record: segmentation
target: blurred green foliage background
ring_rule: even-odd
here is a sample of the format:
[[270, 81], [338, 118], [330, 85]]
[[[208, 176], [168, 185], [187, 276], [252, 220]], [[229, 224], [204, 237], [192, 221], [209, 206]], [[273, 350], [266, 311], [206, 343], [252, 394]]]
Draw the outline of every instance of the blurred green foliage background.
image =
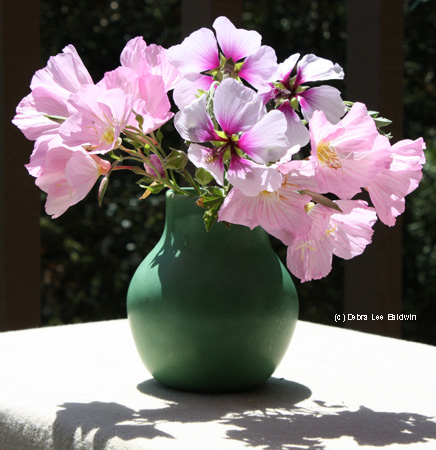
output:
[[[42, 323], [48, 325], [81, 322], [126, 317], [125, 298], [129, 280], [138, 264], [154, 246], [162, 232], [164, 220], [164, 201], [162, 195], [150, 197], [145, 201], [137, 200], [141, 193], [130, 173], [118, 173], [111, 181], [102, 208], [98, 207], [96, 189], [83, 201], [53, 221], [41, 210], [43, 256]], [[408, 197], [403, 224], [405, 232], [403, 254], [404, 278], [403, 312], [417, 314], [419, 321], [404, 323], [403, 338], [436, 344], [436, 328], [433, 323], [436, 312], [436, 214], [432, 203], [436, 173], [436, 98], [435, 85], [436, 53], [436, 10], [425, 0], [404, 1], [405, 29], [404, 135], [411, 139], [423, 136], [427, 143], [427, 162], [421, 187]], [[75, 46], [96, 82], [109, 70], [113, 70], [119, 63], [119, 55], [126, 41], [141, 34], [148, 43], [156, 43], [166, 47], [179, 43], [181, 38], [181, 1], [175, 0], [41, 0], [41, 26], [42, 68], [51, 55], [57, 54], [70, 43]], [[346, 13], [345, 0], [284, 1], [244, 0], [243, 28], [256, 29], [263, 35], [263, 43], [275, 48], [279, 62], [294, 53], [312, 53], [346, 66]], [[342, 261], [335, 261], [332, 273], [326, 279], [302, 284], [296, 281], [301, 303], [300, 319], [333, 325], [334, 313], [342, 313]], [[274, 240], [274, 245], [281, 258], [285, 257], [285, 249]], [[173, 134], [168, 138], [178, 143], [178, 138]]]

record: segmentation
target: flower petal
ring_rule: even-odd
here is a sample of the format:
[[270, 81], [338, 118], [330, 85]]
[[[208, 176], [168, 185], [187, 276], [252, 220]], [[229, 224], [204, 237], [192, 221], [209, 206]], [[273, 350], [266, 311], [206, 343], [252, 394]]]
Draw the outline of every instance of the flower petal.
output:
[[395, 225], [397, 217], [405, 211], [405, 197], [415, 189], [417, 188], [422, 177], [422, 164], [426, 161], [422, 150], [425, 146], [423, 139], [420, 138], [415, 141], [406, 140], [398, 142], [392, 146], [393, 157], [391, 165], [387, 168], [367, 187], [371, 200], [375, 207], [380, 220], [387, 225], [391, 226]]
[[213, 175], [215, 179], [220, 185], [224, 185], [224, 166], [222, 158], [218, 155], [215, 155], [213, 149], [207, 148], [197, 144], [191, 144], [188, 149], [188, 158], [196, 167], [205, 169]]
[[323, 278], [331, 271], [333, 254], [334, 242], [330, 235], [326, 231], [328, 228], [328, 223], [331, 212], [326, 208], [316, 204], [308, 213], [312, 221], [312, 224], [309, 232], [303, 235], [293, 237], [289, 243], [287, 254], [287, 266], [290, 271], [303, 282]]
[[250, 196], [257, 195], [259, 192], [266, 191], [272, 192], [277, 190], [281, 185], [283, 177], [275, 168], [257, 164], [245, 159], [234, 155], [231, 160], [229, 167], [228, 174], [229, 182], [234, 186], [240, 189], [244, 195]]
[[305, 119], [309, 122], [315, 110], [323, 111], [328, 121], [333, 124], [337, 123], [346, 112], [346, 108], [341, 96], [341, 94], [339, 90], [333, 87], [325, 85], [325, 86], [314, 87], [307, 90], [298, 95], [298, 100], [300, 104], [302, 113]]
[[269, 79], [273, 82], [275, 81], [279, 81], [286, 85], [291, 75], [300, 56], [300, 54], [296, 53], [287, 58], [284, 62], [280, 63], [274, 76]]
[[167, 95], [163, 79], [157, 75], [148, 74], [148, 75], [140, 77], [138, 84], [140, 98], [144, 101], [147, 113], [144, 117], [144, 123], [143, 130], [145, 134], [155, 130], [171, 119], [173, 115], [170, 111], [171, 105]]
[[310, 197], [301, 194], [288, 188], [280, 188], [276, 191], [272, 192], [263, 191], [254, 196], [250, 196], [244, 195], [240, 189], [233, 188], [225, 200], [219, 211], [219, 220], [242, 225], [248, 226], [252, 228], [259, 226], [263, 228], [270, 234], [281, 240], [286, 240], [285, 236], [291, 234], [301, 234], [307, 232], [311, 225], [311, 221], [303, 206], [310, 201]]
[[46, 67], [37, 71], [33, 77], [31, 83], [32, 90], [39, 86], [44, 86], [50, 88], [53, 93], [63, 97], [66, 101], [71, 93], [76, 93], [84, 84], [93, 84], [93, 80], [73, 45], [69, 45], [63, 49], [63, 52], [55, 56], [50, 57]]
[[219, 66], [218, 46], [214, 35], [212, 31], [202, 27], [183, 40], [183, 42], [168, 49], [167, 56], [170, 62], [175, 66], [177, 70], [185, 74], [193, 72], [198, 73], [214, 69]]
[[229, 136], [249, 130], [265, 114], [265, 110], [262, 99], [251, 89], [246, 87], [241, 83], [231, 78], [227, 78], [217, 87], [214, 99], [214, 111], [215, 117], [225, 133]]
[[273, 48], [266, 46], [262, 46], [254, 53], [246, 58], [238, 75], [242, 78], [250, 83], [254, 87], [257, 89], [266, 84], [266, 80], [268, 80], [275, 71], [277, 67], [277, 57]]
[[238, 142], [238, 147], [249, 155], [255, 161], [261, 163], [266, 163], [278, 161], [281, 157], [285, 155], [287, 151], [290, 147], [288, 139], [286, 135], [287, 131], [287, 122], [283, 113], [277, 110], [273, 110], [268, 113], [257, 122], [252, 128], [242, 135]]
[[82, 86], [80, 91], [72, 96], [69, 102], [69, 106], [72, 114], [59, 128], [60, 135], [68, 146], [90, 145], [94, 147], [92, 151], [94, 153], [108, 152], [116, 146], [120, 134], [126, 125], [131, 114], [133, 103], [133, 97], [120, 89], [105, 90], [99, 86], [93, 85]]
[[173, 65], [169, 62], [166, 54], [167, 50], [158, 45], [152, 44], [147, 46], [142, 36], [140, 36], [130, 40], [126, 45], [123, 50], [120, 58], [122, 66], [130, 69], [140, 76], [151, 74], [161, 76], [164, 82], [166, 91], [173, 88], [180, 79], [181, 75]]
[[396, 143], [392, 146], [394, 157], [397, 155], [407, 158], [410, 162], [415, 161], [415, 164], [423, 165], [426, 161], [424, 151], [426, 147], [425, 143], [423, 138], [419, 138], [414, 141], [408, 139], [402, 140]]
[[85, 198], [95, 184], [102, 173], [107, 173], [110, 167], [110, 163], [101, 159], [95, 155], [90, 155], [82, 151], [75, 151], [65, 166], [65, 177], [69, 185], [75, 190], [71, 205], [75, 204]]
[[187, 74], [175, 87], [173, 94], [174, 101], [180, 110], [189, 105], [193, 101], [197, 99], [199, 95], [199, 89], [207, 92], [210, 88], [213, 81], [213, 77], [194, 73]]
[[297, 75], [296, 84], [300, 85], [307, 82], [314, 81], [318, 81], [334, 79], [344, 79], [344, 72], [341, 66], [334, 64], [330, 61], [326, 59], [318, 57], [313, 54], [308, 54], [303, 57], [298, 64], [297, 69]]
[[44, 116], [44, 113], [39, 112], [36, 108], [33, 92], [22, 99], [16, 109], [16, 114], [12, 122], [16, 126], [20, 129], [27, 139], [32, 140], [36, 140], [41, 136], [46, 134], [50, 135], [57, 132], [60, 124]]
[[331, 192], [343, 199], [349, 199], [361, 191], [361, 188], [370, 185], [380, 173], [391, 164], [391, 149], [387, 138], [379, 134], [372, 119], [366, 112], [364, 105], [355, 104], [347, 115], [335, 126], [326, 121], [323, 112], [316, 110], [310, 123], [311, 145], [311, 159], [315, 168], [315, 173], [321, 192]]
[[174, 122], [175, 127], [182, 138], [188, 141], [197, 143], [217, 140], [221, 140], [216, 134], [214, 130], [214, 126], [212, 121], [207, 113], [206, 107], [207, 95], [202, 95], [201, 97], [191, 103], [175, 115]]
[[138, 36], [128, 41], [125, 46], [121, 53], [120, 58], [121, 65], [134, 71], [138, 75], [146, 73], [150, 70], [150, 65], [145, 57], [147, 49], [147, 45], [142, 36]]
[[295, 111], [290, 104], [288, 100], [278, 107], [279, 111], [283, 112], [286, 118], [287, 122], [287, 129], [286, 133], [289, 141], [290, 146], [298, 145], [302, 147], [306, 145], [309, 141], [309, 131], [303, 123], [298, 115]]
[[367, 245], [371, 243], [373, 232], [373, 226], [377, 220], [377, 216], [374, 209], [368, 206], [366, 202], [359, 200], [338, 200], [334, 202], [341, 208], [342, 213], [335, 213], [331, 215], [329, 224], [330, 228], [329, 233], [333, 238], [335, 245], [333, 252], [335, 255], [344, 259], [350, 259], [363, 253]]
[[62, 141], [59, 135], [55, 134], [56, 135], [43, 135], [38, 138], [35, 143], [33, 152], [32, 152], [29, 163], [25, 165], [26, 168], [31, 176], [37, 177], [41, 175], [44, 171], [46, 163], [47, 154], [50, 148], [56, 145], [60, 146], [62, 145]]
[[227, 59], [232, 58], [235, 63], [239, 60], [252, 54], [258, 50], [261, 44], [261, 35], [257, 32], [253, 30], [237, 29], [230, 20], [222, 16], [216, 19], [213, 24], [213, 28], [215, 29], [219, 45], [224, 54]]

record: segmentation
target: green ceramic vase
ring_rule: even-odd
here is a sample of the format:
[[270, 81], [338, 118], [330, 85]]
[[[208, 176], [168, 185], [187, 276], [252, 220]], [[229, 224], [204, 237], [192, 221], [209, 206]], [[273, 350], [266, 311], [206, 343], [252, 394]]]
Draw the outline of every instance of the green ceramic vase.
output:
[[271, 247], [268, 234], [259, 227], [253, 230], [243, 226], [232, 225], [229, 230], [223, 223], [216, 223], [208, 233], [205, 229], [202, 216], [204, 211], [195, 204], [195, 198], [178, 195], [168, 190], [166, 197], [166, 221], [162, 238], [138, 268], [131, 281], [127, 299], [128, 319], [136, 346], [143, 363], [155, 379], [166, 386], [182, 390], [208, 392], [228, 392], [249, 389], [261, 384], [272, 375], [286, 352], [297, 322], [298, 310], [298, 298], [291, 277]]

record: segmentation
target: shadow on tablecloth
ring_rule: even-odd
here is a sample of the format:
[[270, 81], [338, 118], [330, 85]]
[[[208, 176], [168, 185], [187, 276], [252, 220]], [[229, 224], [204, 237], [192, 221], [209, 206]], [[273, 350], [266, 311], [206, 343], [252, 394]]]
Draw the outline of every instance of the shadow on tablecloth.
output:
[[272, 378], [260, 388], [237, 394], [197, 394], [178, 391], [164, 387], [154, 380], [148, 380], [138, 385], [138, 390], [147, 398], [153, 400], [153, 407], [136, 411], [118, 403], [93, 402], [89, 403], [64, 403], [57, 415], [53, 428], [53, 450], [62, 450], [73, 448], [82, 440], [92, 440], [92, 446], [85, 447], [94, 450], [104, 450], [108, 441], [115, 437], [125, 441], [141, 438], [149, 440], [159, 437], [173, 440], [180, 436], [162, 430], [162, 424], [174, 423], [179, 425], [178, 431], [183, 435], [183, 425], [213, 423], [227, 426], [226, 438], [254, 447], [259, 446], [269, 450], [300, 448], [306, 446], [316, 450], [325, 449], [323, 441], [348, 436], [360, 444], [381, 447], [393, 444], [411, 444], [436, 438], [436, 423], [429, 417], [413, 413], [376, 412], [362, 405], [353, 411], [346, 405], [328, 405], [323, 400], [311, 399], [303, 405], [297, 405], [312, 396], [310, 389], [300, 384], [285, 380]]

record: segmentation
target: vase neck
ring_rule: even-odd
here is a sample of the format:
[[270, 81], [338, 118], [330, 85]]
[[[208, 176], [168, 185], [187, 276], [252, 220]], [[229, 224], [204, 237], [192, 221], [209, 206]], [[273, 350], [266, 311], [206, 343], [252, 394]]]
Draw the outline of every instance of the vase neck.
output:
[[233, 246], [248, 245], [265, 246], [270, 247], [270, 242], [268, 234], [260, 227], [251, 230], [247, 227], [233, 224], [229, 227], [225, 224], [221, 222], [215, 223], [208, 232], [206, 231], [203, 217], [205, 210], [195, 204], [197, 197], [179, 195], [169, 190], [166, 196], [166, 212], [164, 236], [164, 240], [179, 241], [186, 241], [195, 242], [199, 245]]

